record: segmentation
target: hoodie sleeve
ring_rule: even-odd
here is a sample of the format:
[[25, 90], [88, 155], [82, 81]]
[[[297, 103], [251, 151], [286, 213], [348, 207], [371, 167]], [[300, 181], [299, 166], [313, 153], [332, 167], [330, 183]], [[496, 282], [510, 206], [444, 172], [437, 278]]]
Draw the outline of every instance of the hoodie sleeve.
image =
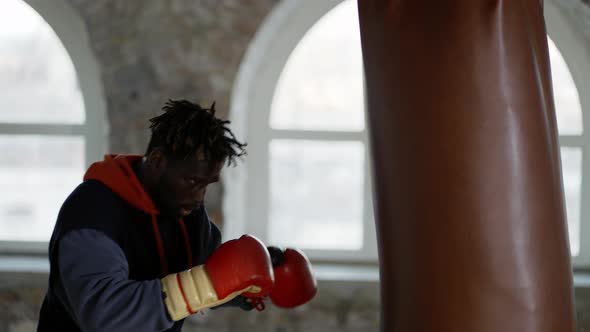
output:
[[70, 231], [63, 236], [58, 249], [60, 277], [65, 291], [66, 301], [75, 320], [83, 331], [91, 332], [108, 331], [161, 331], [172, 327], [174, 322], [168, 317], [162, 296], [160, 280], [136, 281], [128, 279], [128, 266], [125, 255], [119, 246], [109, 237], [99, 231], [91, 229], [79, 229]]

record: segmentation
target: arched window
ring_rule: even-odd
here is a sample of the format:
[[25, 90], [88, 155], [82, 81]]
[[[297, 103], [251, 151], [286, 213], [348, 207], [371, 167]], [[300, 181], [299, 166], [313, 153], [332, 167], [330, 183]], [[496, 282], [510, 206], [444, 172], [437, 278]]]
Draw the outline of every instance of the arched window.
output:
[[[312, 259], [335, 260], [374, 260], [376, 256], [376, 243], [372, 207], [364, 106], [362, 58], [355, 1], [333, 1], [307, 2], [303, 7], [292, 0], [278, 6], [288, 11], [289, 16], [271, 15], [268, 33], [272, 34], [268, 49], [259, 54], [264, 60], [264, 69], [257, 70], [245, 63], [239, 76], [243, 79], [253, 70], [258, 78], [249, 91], [234, 90], [232, 116], [239, 135], [240, 125], [244, 125], [250, 152], [243, 168], [229, 169], [224, 178], [226, 186], [224, 231], [229, 238], [244, 232], [253, 233], [270, 243], [295, 246], [305, 249]], [[244, 115], [239, 109], [243, 103], [248, 105], [247, 110], [256, 110], [241, 119], [236, 118]]]
[[581, 106], [577, 89], [567, 65], [562, 55], [552, 40], [548, 39], [554, 95], [554, 99], [560, 138], [562, 169], [567, 215], [571, 251], [573, 256], [579, 255], [580, 249], [580, 220], [582, 188], [581, 184], [582, 174], [582, 154], [584, 143], [584, 132]]
[[340, 250], [362, 250], [364, 246], [363, 234], [366, 225], [373, 222], [369, 212], [370, 207], [363, 198], [371, 196], [366, 184], [369, 178], [367, 173], [364, 113], [362, 56], [360, 46], [360, 34], [358, 24], [354, 24], [357, 14], [355, 9], [356, 3], [352, 1], [337, 6], [312, 26], [293, 50], [287, 61], [276, 86], [267, 124], [270, 135], [268, 145], [269, 189], [268, 212], [268, 240], [273, 243], [287, 244], [309, 249]]
[[[253, 232], [268, 242], [305, 248], [313, 259], [374, 261], [377, 257], [372, 210], [364, 106], [362, 60], [356, 0], [341, 1], [335, 0], [321, 3], [289, 1], [279, 5], [259, 32], [244, 61], [235, 86], [231, 118], [251, 144], [244, 171], [237, 168], [229, 171], [226, 177], [226, 235], [235, 237], [241, 232]], [[549, 40], [555, 101], [557, 112], [572, 255], [576, 258], [584, 253], [580, 235], [586, 223], [590, 223], [590, 210], [585, 215], [581, 205], [586, 195], [582, 185], [585, 138], [579, 92], [564, 59], [551, 39]]]
[[[104, 115], [103, 102], [89, 108], [96, 114], [89, 114], [86, 97], [93, 102], [101, 98], [98, 76], [81, 80], [68, 51], [54, 30], [42, 16], [25, 2], [20, 0], [3, 0], [0, 4], [0, 185], [0, 241], [6, 246], [8, 241], [17, 247], [23, 242], [44, 242], [48, 241], [60, 207], [64, 200], [80, 181], [86, 166], [102, 154], [104, 147]], [[61, 16], [68, 14], [60, 8], [59, 2], [51, 4], [58, 10], [47, 12], [48, 18], [59, 11]], [[88, 59], [80, 59], [92, 67]], [[79, 48], [86, 45], [81, 40]], [[85, 73], [90, 73], [93, 68], [88, 68]], [[85, 51], [75, 50], [80, 55]], [[79, 27], [70, 25], [70, 29]]]

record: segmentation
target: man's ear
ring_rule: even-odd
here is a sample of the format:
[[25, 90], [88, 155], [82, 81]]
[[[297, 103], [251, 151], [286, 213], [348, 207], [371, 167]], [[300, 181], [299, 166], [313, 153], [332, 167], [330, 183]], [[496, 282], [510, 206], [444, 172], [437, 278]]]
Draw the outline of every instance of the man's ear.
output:
[[168, 166], [168, 160], [165, 154], [163, 149], [158, 147], [153, 149], [146, 157], [150, 168], [154, 175], [161, 175]]

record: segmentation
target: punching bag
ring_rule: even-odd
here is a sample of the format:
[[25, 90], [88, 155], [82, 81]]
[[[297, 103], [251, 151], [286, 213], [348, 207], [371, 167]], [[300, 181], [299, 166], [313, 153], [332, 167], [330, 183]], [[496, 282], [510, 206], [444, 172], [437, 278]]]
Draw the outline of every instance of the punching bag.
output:
[[542, 0], [358, 0], [366, 81], [369, 128], [372, 153], [381, 280], [381, 330], [389, 332], [571, 332], [575, 330], [572, 278], [559, 150]]

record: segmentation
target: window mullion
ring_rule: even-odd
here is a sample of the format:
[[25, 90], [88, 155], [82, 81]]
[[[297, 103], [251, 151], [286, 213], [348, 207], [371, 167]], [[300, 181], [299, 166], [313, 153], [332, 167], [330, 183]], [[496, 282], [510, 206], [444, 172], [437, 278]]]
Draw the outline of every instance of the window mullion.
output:
[[578, 265], [590, 266], [590, 241], [587, 240], [590, 239], [590, 195], [588, 188], [590, 188], [590, 176], [586, 176], [590, 173], [590, 144], [582, 147], [581, 194], [580, 203], [580, 226], [579, 230], [580, 234], [580, 247], [579, 256], [574, 258], [574, 263]]
[[0, 135], [71, 135], [78, 135], [83, 136], [85, 133], [85, 126], [82, 124], [32, 124], [10, 123], [0, 123]]
[[251, 136], [248, 143], [248, 153], [250, 157], [247, 160], [247, 179], [254, 179], [256, 181], [248, 180], [248, 194], [245, 198], [246, 216], [245, 222], [247, 232], [259, 237], [262, 241], [269, 242], [270, 202], [270, 183], [271, 179], [269, 146], [272, 140], [269, 132], [269, 128], [265, 126], [257, 130], [256, 134]]
[[308, 130], [286, 130], [270, 129], [270, 137], [273, 139], [283, 139], [321, 141], [331, 140], [334, 141], [360, 141], [364, 140], [364, 131], [330, 131]]
[[583, 136], [579, 135], [560, 135], [559, 138], [559, 143], [561, 147], [580, 147], [584, 145], [584, 140]]
[[363, 217], [364, 218], [363, 223], [364, 224], [363, 231], [363, 253], [371, 260], [378, 260], [378, 250], [376, 236], [376, 228], [373, 204], [373, 194], [372, 171], [372, 156], [367, 130], [364, 133], [365, 158], [364, 167], [364, 184], [363, 188], [364, 192]]

